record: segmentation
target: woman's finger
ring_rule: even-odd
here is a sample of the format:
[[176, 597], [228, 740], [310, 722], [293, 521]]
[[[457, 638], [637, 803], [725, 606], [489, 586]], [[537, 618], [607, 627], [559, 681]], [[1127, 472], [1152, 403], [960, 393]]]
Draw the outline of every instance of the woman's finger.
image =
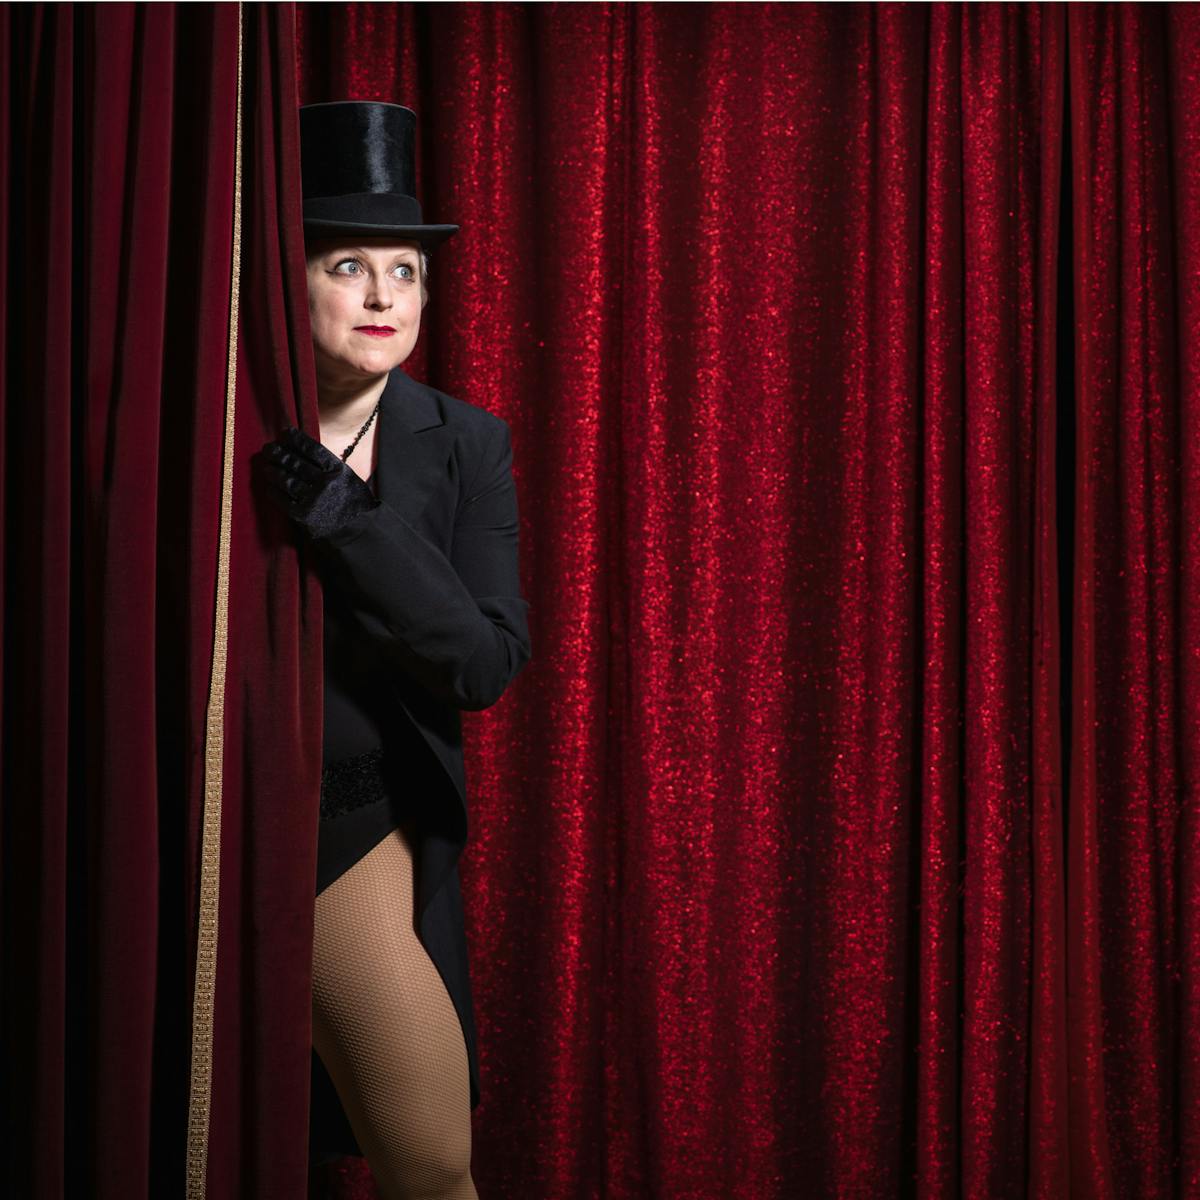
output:
[[270, 443], [264, 449], [264, 454], [269, 462], [286, 472], [299, 477], [310, 483], [316, 483], [324, 477], [325, 472], [313, 464], [307, 457], [284, 448], [277, 443]]
[[321, 443], [296, 427], [287, 427], [279, 439], [286, 447], [300, 455], [319, 470], [325, 472], [338, 469], [344, 464]]
[[293, 500], [303, 500], [308, 498], [312, 490], [311, 485], [293, 474], [268, 462], [263, 465], [263, 472], [267, 480], [275, 487]]
[[306, 501], [311, 495], [311, 487], [294, 477], [288, 477], [284, 483], [284, 487], [291, 499], [298, 502]]

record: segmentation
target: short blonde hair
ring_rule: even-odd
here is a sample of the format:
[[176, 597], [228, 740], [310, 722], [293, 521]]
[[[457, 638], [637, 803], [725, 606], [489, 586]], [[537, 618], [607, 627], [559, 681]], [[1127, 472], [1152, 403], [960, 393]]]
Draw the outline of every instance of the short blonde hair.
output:
[[429, 296], [428, 288], [429, 270], [429, 254], [425, 247], [418, 243], [419, 261], [419, 279], [423, 306], [428, 302]]

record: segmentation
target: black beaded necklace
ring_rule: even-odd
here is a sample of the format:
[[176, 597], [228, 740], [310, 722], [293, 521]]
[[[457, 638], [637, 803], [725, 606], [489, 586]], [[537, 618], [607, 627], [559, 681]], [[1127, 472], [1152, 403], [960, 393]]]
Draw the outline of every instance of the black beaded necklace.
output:
[[348, 458], [373, 421], [379, 409], [381, 401], [377, 401], [377, 403], [371, 414], [351, 443], [341, 455], [341, 461], [346, 462]]

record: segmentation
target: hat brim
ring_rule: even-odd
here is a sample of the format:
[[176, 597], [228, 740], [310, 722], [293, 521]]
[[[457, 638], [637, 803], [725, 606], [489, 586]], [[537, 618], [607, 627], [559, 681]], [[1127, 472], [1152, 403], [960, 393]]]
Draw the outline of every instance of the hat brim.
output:
[[440, 244], [459, 231], [460, 226], [451, 224], [417, 225], [400, 225], [360, 223], [311, 218], [306, 218], [303, 222], [305, 234], [315, 234], [319, 236], [328, 236], [342, 234], [390, 235], [399, 240], [415, 241], [427, 247], [432, 247]]

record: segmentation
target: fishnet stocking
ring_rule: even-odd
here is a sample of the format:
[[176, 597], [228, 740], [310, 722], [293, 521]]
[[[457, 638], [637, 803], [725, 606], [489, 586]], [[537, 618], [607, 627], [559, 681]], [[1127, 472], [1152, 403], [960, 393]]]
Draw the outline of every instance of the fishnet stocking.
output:
[[313, 1043], [341, 1099], [346, 1115], [383, 1196], [390, 1200], [479, 1200], [470, 1172], [471, 1136], [467, 1050], [457, 1014], [440, 974], [416, 935], [413, 913], [413, 860], [410, 840], [397, 828], [316, 897], [313, 973]]

